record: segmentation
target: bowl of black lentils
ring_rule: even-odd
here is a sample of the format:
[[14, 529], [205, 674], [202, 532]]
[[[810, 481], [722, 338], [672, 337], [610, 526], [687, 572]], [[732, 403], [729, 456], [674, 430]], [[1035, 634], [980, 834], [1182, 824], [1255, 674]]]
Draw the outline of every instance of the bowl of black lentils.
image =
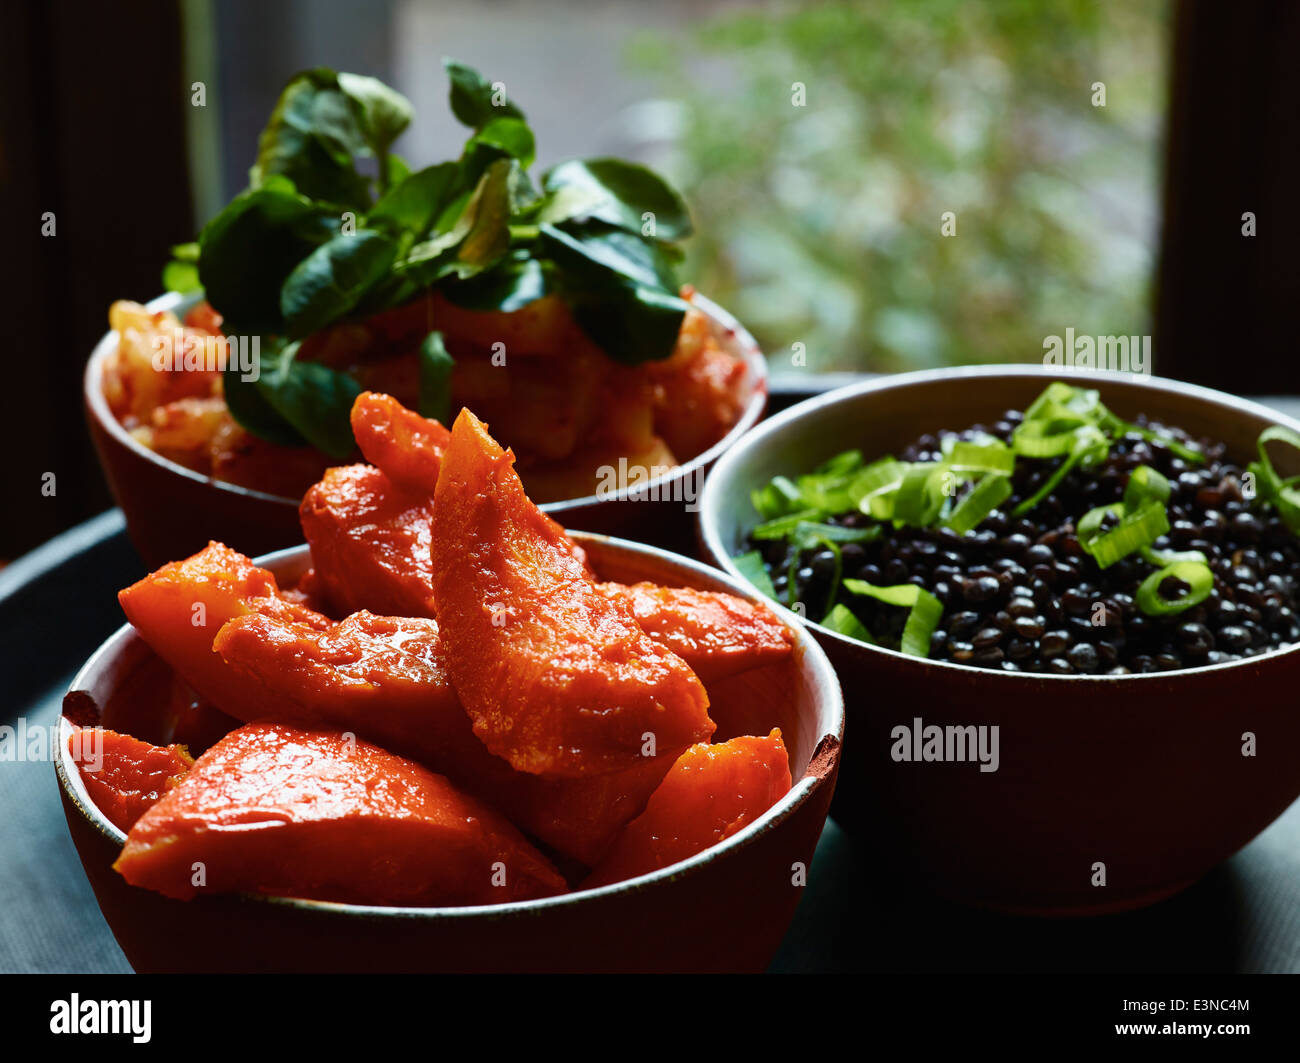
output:
[[1300, 795], [1300, 563], [1300, 423], [1231, 395], [1157, 378], [1099, 371], [987, 366], [887, 376], [828, 393], [775, 416], [726, 453], [705, 484], [698, 528], [706, 555], [809, 625], [841, 675], [848, 717], [841, 779], [832, 815], [898, 871], [945, 896], [982, 906], [1039, 914], [1086, 914], [1134, 908], [1178, 893], [1249, 841]]

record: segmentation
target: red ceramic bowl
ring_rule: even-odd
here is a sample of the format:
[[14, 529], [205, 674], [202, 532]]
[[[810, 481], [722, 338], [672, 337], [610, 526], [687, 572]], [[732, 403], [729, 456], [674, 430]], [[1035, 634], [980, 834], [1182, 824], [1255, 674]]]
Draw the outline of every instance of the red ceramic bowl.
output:
[[[1300, 796], [1299, 646], [1217, 666], [1130, 676], [1049, 676], [1006, 673], [914, 657], [858, 642], [810, 623], [841, 677], [849, 720], [844, 770], [832, 815], [895, 870], [952, 899], [999, 909], [1038, 914], [1086, 914], [1134, 908], [1177, 893], [1243, 846]], [[995, 421], [1007, 408], [1023, 409], [1053, 378], [1100, 390], [1103, 403], [1128, 420], [1141, 413], [1222, 442], [1242, 462], [1254, 457], [1256, 436], [1269, 424], [1300, 425], [1275, 412], [1232, 396], [1167, 380], [1089, 371], [1046, 372], [1042, 368], [991, 366], [902, 374], [847, 387], [798, 405], [768, 420], [719, 460], [707, 483], [698, 518], [705, 555], [732, 575], [748, 531], [759, 522], [748, 493], [777, 474], [798, 475], [845, 449], [859, 447], [868, 458], [893, 452], [922, 434]], [[984, 773], [973, 763], [918, 763], [893, 760], [894, 727], [910, 728], [917, 717], [926, 725], [999, 727], [1000, 765]], [[1242, 756], [1243, 734], [1256, 735], [1258, 756]], [[1279, 462], [1283, 476], [1300, 472]]]
[[[839, 686], [827, 658], [803, 629], [792, 625], [796, 649], [790, 658], [709, 687], [718, 739], [782, 728], [795, 781], [792, 790], [761, 818], [718, 846], [669, 868], [625, 882], [544, 900], [468, 908], [389, 908], [248, 895], [210, 896], [183, 903], [128, 885], [112, 868], [125, 836], [94, 806], [68, 753], [69, 719], [61, 720], [56, 767], [69, 829], [101, 909], [131, 966], [142, 972], [196, 971], [531, 972], [556, 971], [762, 971], [775, 953], [803, 892], [797, 870], [809, 867], [835, 785], [844, 722]], [[581, 533], [575, 535], [602, 578], [630, 582], [644, 579], [754, 596], [744, 585], [705, 566], [653, 548]], [[128, 624], [101, 646], [71, 683], [67, 705], [103, 710], [118, 692], [151, 687], [170, 674]], [[285, 585], [292, 585], [310, 563], [306, 546], [263, 559]]]
[[[116, 348], [116, 334], [108, 331], [90, 356], [83, 379], [84, 402], [91, 435], [112, 493], [125, 514], [129, 536], [149, 568], [195, 552], [213, 538], [253, 556], [301, 542], [297, 499], [268, 494], [216, 480], [184, 467], [143, 446], [124, 429], [110, 411], [102, 390], [103, 362]], [[697, 294], [692, 303], [710, 318], [722, 346], [747, 362], [749, 398], [738, 421], [718, 443], [680, 466], [638, 488], [545, 504], [543, 508], [566, 527], [628, 537], [671, 548], [690, 549], [695, 509], [706, 472], [721, 453], [762, 418], [767, 399], [767, 365], [753, 337], [727, 312]], [[147, 304], [152, 311], [171, 310], [182, 316], [199, 297], [169, 293]]]

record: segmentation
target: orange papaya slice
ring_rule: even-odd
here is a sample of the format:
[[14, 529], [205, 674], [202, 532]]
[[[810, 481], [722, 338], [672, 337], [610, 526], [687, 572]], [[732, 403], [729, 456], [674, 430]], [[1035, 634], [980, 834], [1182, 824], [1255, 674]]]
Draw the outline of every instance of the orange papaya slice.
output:
[[184, 779], [195, 762], [183, 745], [157, 746], [103, 727], [77, 728], [69, 737], [69, 750], [79, 770], [90, 799], [115, 826], [127, 832], [140, 817]]
[[455, 423], [437, 484], [433, 520], [433, 584], [449, 674], [482, 742], [519, 771], [569, 777], [599, 774], [636, 766], [650, 735], [661, 749], [705, 739], [714, 731], [704, 687], [685, 661], [643, 633], [628, 602], [600, 595], [565, 537], [526, 497], [509, 452], [503, 451], [469, 410], [463, 410]]
[[306, 492], [300, 506], [300, 523], [312, 553], [313, 573], [312, 586], [339, 616], [365, 609], [383, 615], [432, 616], [430, 541], [431, 498], [413, 495], [396, 487], [382, 471], [366, 464], [332, 468]]
[[354, 402], [351, 412], [351, 423], [355, 439], [367, 461], [376, 466], [397, 486], [418, 496], [432, 496], [437, 482], [443, 452], [450, 441], [450, 432], [438, 420], [426, 418], [406, 407], [389, 395], [373, 392], [362, 392]]
[[430, 906], [492, 904], [552, 895], [566, 889], [561, 875], [503, 818], [428, 769], [365, 742], [333, 731], [304, 729], [277, 723], [255, 723], [234, 730], [198, 759], [187, 778], [136, 822], [114, 867], [129, 883], [183, 900], [201, 893], [244, 891], [361, 904]]
[[787, 754], [778, 728], [765, 737], [740, 736], [716, 745], [697, 743], [680, 756], [650, 798], [645, 811], [630, 823], [582, 886], [588, 888], [628, 879], [677, 863], [728, 838], [759, 817], [791, 789], [791, 777]]
[[361, 612], [325, 631], [261, 615], [240, 616], [223, 627], [213, 645], [226, 662], [263, 688], [250, 710], [272, 718], [351, 731], [397, 754], [418, 761], [505, 813], [512, 822], [559, 852], [591, 867], [620, 831], [642, 809], [680, 750], [663, 752], [623, 771], [582, 778], [549, 779], [514, 771], [504, 760], [491, 754], [477, 738], [439, 660], [436, 622], [426, 619], [377, 617]]
[[792, 652], [792, 634], [772, 612], [761, 605], [730, 594], [687, 588], [674, 588], [643, 582], [630, 585], [607, 583], [598, 584], [599, 592], [609, 598], [627, 599], [640, 626], [651, 638], [677, 653], [706, 684], [777, 660]]
[[435, 751], [445, 746], [455, 748], [464, 732], [473, 741], [458, 698], [438, 658], [440, 640], [437, 622], [426, 618], [381, 617], [362, 611], [322, 631], [310, 625], [257, 614], [234, 618], [219, 630], [212, 649], [258, 693], [240, 708], [244, 720], [267, 718], [352, 730], [390, 749], [406, 753]]
[[245, 720], [243, 707], [257, 692], [255, 684], [231, 670], [212, 648], [213, 639], [224, 624], [235, 616], [257, 613], [325, 630], [332, 622], [326, 616], [281, 596], [274, 575], [225, 545], [213, 542], [188, 560], [169, 563], [118, 594], [124, 613], [147, 644], [204, 699], [227, 714]]

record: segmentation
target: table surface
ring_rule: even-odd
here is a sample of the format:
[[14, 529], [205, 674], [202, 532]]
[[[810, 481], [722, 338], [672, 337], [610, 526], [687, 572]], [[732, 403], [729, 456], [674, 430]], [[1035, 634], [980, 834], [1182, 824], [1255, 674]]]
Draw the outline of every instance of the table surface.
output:
[[[1139, 912], [1080, 920], [1033, 920], [973, 911], [891, 888], [889, 869], [829, 821], [819, 842], [806, 893], [771, 969], [781, 972], [879, 971], [1018, 972], [1300, 972], [1300, 805], [1299, 801], [1248, 846], [1181, 895]], [[111, 511], [58, 537], [0, 572], [0, 685], [6, 695], [0, 725], [25, 720], [28, 735], [55, 722], [66, 685], [90, 653], [123, 621], [115, 593], [145, 571], [125, 538], [120, 512]], [[123, 972], [130, 971], [96, 905], [67, 832], [48, 750], [41, 759], [0, 762], [0, 972]], [[1300, 400], [1269, 400], [1272, 405], [1300, 415]]]

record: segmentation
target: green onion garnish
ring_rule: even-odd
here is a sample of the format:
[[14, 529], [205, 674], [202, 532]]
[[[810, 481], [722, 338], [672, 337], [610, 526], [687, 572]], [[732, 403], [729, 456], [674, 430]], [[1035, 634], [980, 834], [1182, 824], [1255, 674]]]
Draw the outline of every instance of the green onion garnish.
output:
[[776, 592], [773, 584], [759, 551], [755, 550], [736, 556], [733, 561], [738, 571], [765, 596], [775, 600]]
[[1260, 460], [1250, 463], [1247, 470], [1255, 474], [1257, 482], [1257, 493], [1276, 508], [1280, 518], [1293, 533], [1300, 534], [1300, 477], [1292, 477], [1284, 481], [1275, 470], [1266, 448], [1267, 443], [1276, 441], [1285, 443], [1293, 448], [1300, 450], [1300, 435], [1278, 424], [1264, 430], [1258, 438], [1257, 445]]
[[915, 527], [926, 527], [933, 523], [939, 515], [946, 497], [944, 490], [944, 475], [955, 476], [944, 462], [909, 463], [893, 498], [893, 511], [891, 516], [896, 525], [909, 525]]
[[764, 519], [771, 519], [794, 512], [803, 507], [801, 492], [795, 484], [784, 476], [776, 476], [764, 487], [751, 492], [751, 500], [754, 507]]
[[[1214, 579], [1211, 569], [1204, 562], [1180, 561], [1166, 566], [1148, 576], [1139, 587], [1135, 596], [1135, 600], [1140, 609], [1148, 615], [1160, 616], [1178, 614], [1206, 599], [1213, 589]], [[1164, 580], [1174, 578], [1188, 584], [1188, 590], [1176, 599], [1166, 599], [1159, 593]]]
[[803, 509], [790, 514], [774, 518], [757, 526], [751, 534], [753, 538], [764, 540], [784, 539], [791, 535], [800, 524], [815, 520], [823, 514], [817, 509]]
[[1009, 478], [1005, 475], [990, 472], [980, 479], [968, 494], [954, 507], [944, 523], [958, 534], [963, 535], [977, 527], [988, 515], [1010, 496], [1012, 490]]
[[[1131, 510], [1121, 506], [1099, 507], [1090, 511], [1079, 523], [1077, 531], [1080, 546], [1093, 557], [1099, 567], [1105, 569], [1130, 554], [1150, 546], [1162, 535], [1166, 534], [1170, 528], [1164, 503], [1152, 498]], [[1113, 528], [1103, 533], [1099, 531], [1102, 519], [1108, 513], [1116, 513], [1120, 522]]]
[[954, 471], [974, 473], [997, 473], [1009, 477], [1014, 471], [1015, 451], [1000, 440], [992, 439], [985, 442], [954, 441], [943, 449], [948, 464]]
[[902, 653], [922, 657], [928, 657], [931, 637], [942, 615], [943, 608], [941, 603], [933, 594], [914, 584], [904, 584], [881, 587], [857, 579], [845, 579], [842, 584], [848, 592], [874, 598], [887, 604], [910, 609], [901, 638], [900, 648]]
[[821, 622], [822, 626], [834, 632], [865, 643], [875, 645], [876, 641], [865, 626], [844, 604], [836, 604]]
[[1109, 440], [1099, 429], [1092, 425], [1083, 425], [1070, 432], [1072, 439], [1068, 455], [1034, 495], [1018, 504], [1012, 512], [1017, 518], [1032, 510], [1053, 491], [1071, 470], [1080, 463], [1092, 464], [1105, 459], [1109, 449]]

